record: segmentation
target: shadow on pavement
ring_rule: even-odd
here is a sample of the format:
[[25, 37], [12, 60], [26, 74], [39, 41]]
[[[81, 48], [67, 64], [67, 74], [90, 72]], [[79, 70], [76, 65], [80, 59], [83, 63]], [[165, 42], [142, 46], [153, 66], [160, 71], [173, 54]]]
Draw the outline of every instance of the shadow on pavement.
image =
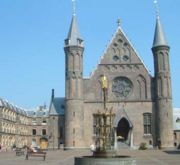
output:
[[164, 151], [165, 153], [170, 154], [180, 154], [180, 150], [176, 150], [172, 151]]

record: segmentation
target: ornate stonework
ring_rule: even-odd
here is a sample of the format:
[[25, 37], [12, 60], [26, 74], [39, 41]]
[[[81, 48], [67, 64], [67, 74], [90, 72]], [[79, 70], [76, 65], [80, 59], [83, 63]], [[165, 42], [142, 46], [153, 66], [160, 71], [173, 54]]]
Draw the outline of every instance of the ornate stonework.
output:
[[115, 78], [112, 84], [112, 91], [113, 93], [117, 98], [124, 99], [126, 98], [131, 94], [133, 86], [132, 83], [128, 78], [124, 77], [118, 77], [116, 78]]

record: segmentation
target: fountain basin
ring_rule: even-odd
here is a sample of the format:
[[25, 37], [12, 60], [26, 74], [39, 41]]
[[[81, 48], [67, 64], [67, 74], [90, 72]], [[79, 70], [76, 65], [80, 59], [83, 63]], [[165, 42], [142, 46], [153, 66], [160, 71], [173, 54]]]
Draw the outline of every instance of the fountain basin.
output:
[[85, 156], [83, 157], [75, 157], [75, 164], [73, 165], [136, 165], [136, 159], [128, 156], [123, 156], [107, 157], [99, 157], [89, 156]]

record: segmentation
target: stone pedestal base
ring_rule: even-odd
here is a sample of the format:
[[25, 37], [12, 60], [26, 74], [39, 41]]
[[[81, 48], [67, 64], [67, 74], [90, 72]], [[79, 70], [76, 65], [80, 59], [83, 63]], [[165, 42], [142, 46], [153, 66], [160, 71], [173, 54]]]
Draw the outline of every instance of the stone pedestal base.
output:
[[108, 157], [109, 158], [101, 157], [92, 157], [88, 156], [90, 157], [75, 157], [75, 164], [73, 165], [136, 165], [136, 160], [137, 159], [126, 156], [122, 156], [110, 157], [112, 158]]

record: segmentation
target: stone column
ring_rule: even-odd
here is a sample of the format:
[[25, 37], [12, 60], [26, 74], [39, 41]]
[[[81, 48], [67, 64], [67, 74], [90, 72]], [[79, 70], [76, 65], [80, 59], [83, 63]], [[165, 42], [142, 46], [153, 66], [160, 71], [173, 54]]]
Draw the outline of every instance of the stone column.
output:
[[114, 131], [114, 149], [117, 150], [117, 128], [115, 126]]
[[130, 142], [130, 147], [133, 148], [133, 130], [131, 129]]

